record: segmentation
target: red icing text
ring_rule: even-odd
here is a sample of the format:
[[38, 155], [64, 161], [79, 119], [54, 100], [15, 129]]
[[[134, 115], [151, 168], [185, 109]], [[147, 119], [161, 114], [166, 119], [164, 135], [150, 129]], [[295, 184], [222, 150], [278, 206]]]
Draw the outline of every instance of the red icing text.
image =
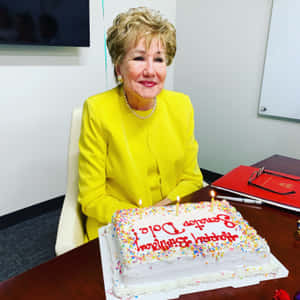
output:
[[155, 251], [160, 250], [167, 250], [172, 247], [179, 247], [184, 248], [189, 247], [189, 245], [193, 242], [187, 238], [189, 237], [183, 236], [185, 237], [170, 238], [172, 239], [165, 240], [161, 240], [155, 239], [152, 244], [151, 242], [141, 245], [139, 245], [138, 240], [137, 238], [134, 243], [137, 247], [137, 251], [151, 250]]
[[153, 238], [157, 238], [156, 237], [155, 231], [159, 231], [163, 230], [166, 233], [170, 235], [177, 235], [182, 233], [186, 231], [184, 230], [186, 229], [178, 230], [172, 222], [168, 222], [161, 225], [162, 226], [158, 225], [150, 226], [142, 228], [139, 228], [142, 234], [146, 234], [150, 231], [152, 234]]
[[[206, 233], [201, 236], [198, 236], [191, 232], [190, 235], [185, 228], [180, 228], [172, 222], [167, 222], [160, 225], [156, 224], [145, 227], [139, 228], [139, 233], [143, 235], [148, 233], [152, 235], [153, 241], [142, 244], [138, 236], [138, 233], [132, 230], [135, 236], [134, 243], [138, 251], [153, 250], [151, 251], [163, 250], [167, 250], [173, 247], [179, 247], [183, 248], [190, 247], [191, 244], [198, 244], [210, 242], [225, 241], [234, 242], [238, 237], [238, 235], [223, 231], [221, 234], [217, 234], [214, 232]], [[183, 227], [188, 227], [193, 226], [201, 231], [209, 223], [215, 223], [222, 222], [224, 226], [231, 229], [237, 226], [236, 224], [230, 220], [230, 216], [223, 214], [219, 214], [214, 217], [198, 219], [188, 220], [184, 221]], [[171, 236], [167, 238], [159, 240], [156, 233], [161, 232]], [[183, 233], [185, 234], [183, 237]]]
[[213, 241], [223, 241], [227, 240], [230, 242], [236, 241], [234, 240], [238, 238], [238, 235], [234, 234], [233, 236], [230, 232], [225, 233], [223, 230], [222, 234], [218, 235], [213, 232], [210, 234], [212, 235], [204, 234], [204, 236], [197, 237], [196, 238], [192, 232], [191, 235], [193, 237], [194, 241], [196, 244]]
[[207, 218], [197, 219], [186, 221], [183, 224], [183, 226], [195, 226], [195, 228], [199, 228], [202, 231], [206, 223], [217, 223], [221, 221], [223, 222], [226, 227], [231, 228], [233, 228], [237, 225], [231, 221], [229, 216], [224, 214], [219, 214], [215, 217]]

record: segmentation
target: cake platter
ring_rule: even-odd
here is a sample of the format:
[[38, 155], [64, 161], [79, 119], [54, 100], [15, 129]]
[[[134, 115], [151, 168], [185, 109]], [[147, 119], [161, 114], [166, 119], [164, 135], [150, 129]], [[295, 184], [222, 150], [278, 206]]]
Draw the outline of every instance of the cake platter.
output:
[[166, 291], [140, 295], [136, 296], [128, 296], [120, 298], [115, 296], [113, 292], [113, 264], [109, 246], [106, 236], [108, 232], [109, 225], [99, 228], [99, 240], [102, 265], [102, 269], [106, 296], [106, 300], [131, 300], [135, 299], [144, 300], [149, 300], [153, 299], [160, 300], [174, 299], [179, 298], [180, 295], [193, 293], [215, 289], [229, 287], [238, 288], [258, 284], [262, 281], [273, 279], [283, 278], [288, 276], [288, 270], [271, 254], [272, 261], [278, 266], [278, 271], [268, 274], [255, 276], [239, 279], [240, 278], [234, 279], [202, 283], [195, 285], [183, 288], [171, 289]]

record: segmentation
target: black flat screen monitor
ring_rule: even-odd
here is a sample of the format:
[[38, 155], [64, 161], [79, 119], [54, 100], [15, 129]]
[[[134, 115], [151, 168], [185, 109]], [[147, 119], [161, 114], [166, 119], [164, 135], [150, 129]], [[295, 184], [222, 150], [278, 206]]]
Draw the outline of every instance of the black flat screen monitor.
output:
[[0, 0], [0, 44], [21, 45], [40, 45], [63, 46], [90, 46], [89, 4], [89, 0]]

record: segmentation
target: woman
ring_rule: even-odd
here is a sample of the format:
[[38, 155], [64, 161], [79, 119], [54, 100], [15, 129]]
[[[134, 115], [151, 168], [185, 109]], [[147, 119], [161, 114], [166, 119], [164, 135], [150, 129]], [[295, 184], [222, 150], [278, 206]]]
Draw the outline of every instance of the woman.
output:
[[87, 231], [88, 239], [96, 239], [98, 227], [110, 223], [113, 214], [116, 210], [137, 207], [141, 198], [143, 206], [166, 205], [176, 200], [177, 195], [182, 197], [202, 187], [202, 175], [197, 162], [198, 145], [194, 137], [193, 109], [188, 96], [180, 93], [164, 90], [167, 65], [171, 64], [176, 52], [176, 34], [174, 26], [155, 12], [146, 8], [135, 8], [117, 16], [107, 34], [107, 46], [113, 62], [115, 75], [119, 85], [112, 90], [93, 96], [86, 100], [83, 110], [81, 135], [79, 145], [80, 149], [79, 166], [79, 199], [83, 212], [87, 217]]

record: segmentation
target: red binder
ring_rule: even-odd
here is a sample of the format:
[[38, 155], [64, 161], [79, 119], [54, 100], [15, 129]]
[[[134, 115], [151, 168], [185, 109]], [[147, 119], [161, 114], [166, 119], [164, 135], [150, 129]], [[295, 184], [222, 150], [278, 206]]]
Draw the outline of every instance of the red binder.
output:
[[[300, 181], [295, 181], [300, 179], [300, 177], [295, 176], [269, 170], [265, 172], [270, 172], [277, 175], [263, 173], [256, 178], [252, 175], [260, 169], [249, 166], [239, 166], [223, 176], [211, 184], [212, 187], [230, 192], [254, 199], [261, 200], [266, 203], [300, 212]], [[250, 177], [254, 178], [253, 183], [261, 187], [275, 191], [275, 192], [268, 191], [253, 185], [248, 184]], [[295, 192], [289, 194], [291, 191]], [[290, 179], [288, 178], [293, 178], [294, 180]]]

